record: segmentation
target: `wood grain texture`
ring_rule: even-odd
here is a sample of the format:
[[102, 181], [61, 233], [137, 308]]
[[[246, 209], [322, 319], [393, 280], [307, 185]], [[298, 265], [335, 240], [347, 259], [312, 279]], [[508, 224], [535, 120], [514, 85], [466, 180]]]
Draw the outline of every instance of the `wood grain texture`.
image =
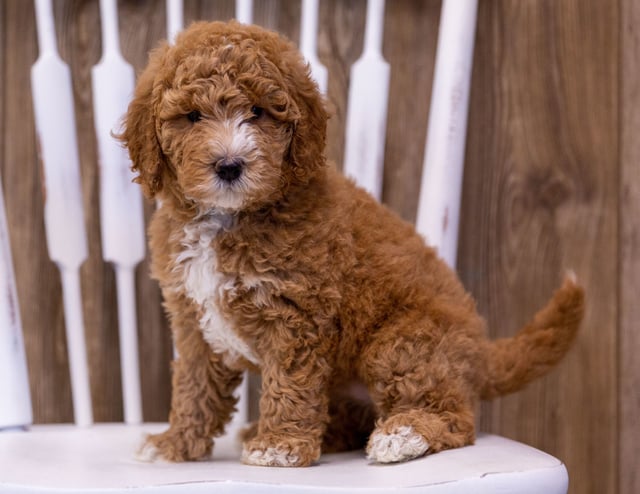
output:
[[96, 421], [122, 420], [120, 384], [117, 326], [117, 311], [115, 307], [115, 280], [109, 265], [102, 261], [99, 215], [99, 172], [97, 164], [96, 140], [93, 125], [91, 82], [90, 68], [100, 60], [100, 21], [97, 3], [92, 2], [74, 1], [54, 4], [58, 28], [57, 32], [60, 54], [71, 69], [72, 76], [82, 182], [86, 231], [88, 236], [89, 256], [81, 269], [85, 331], [87, 341], [94, 415]]
[[30, 69], [37, 57], [37, 45], [35, 32], [33, 6], [31, 2], [5, 1], [3, 60], [6, 77], [2, 85], [3, 90], [4, 110], [1, 116], [5, 129], [2, 166], [6, 205], [20, 307], [25, 336], [25, 345], [30, 371], [30, 380], [35, 418], [40, 421], [53, 422], [70, 420], [72, 416], [71, 400], [63, 321], [61, 289], [58, 271], [48, 258], [43, 223], [43, 201], [30, 90]]
[[622, 109], [620, 189], [620, 292], [619, 363], [620, 395], [618, 400], [620, 408], [619, 469], [619, 494], [634, 494], [640, 492], [640, 442], [637, 435], [640, 430], [640, 361], [637, 355], [640, 343], [640, 127], [640, 32], [637, 27], [640, 23], [640, 4], [633, 0], [623, 0], [622, 4], [621, 23], [621, 105]]
[[335, 0], [320, 1], [320, 14], [318, 40], [318, 50], [320, 61], [327, 67], [329, 75], [328, 82], [328, 105], [331, 116], [328, 125], [328, 131], [327, 156], [342, 170], [344, 153], [347, 100], [349, 86], [351, 66], [360, 55], [363, 48], [366, 2], [362, 0], [354, 0], [347, 2]]
[[432, 0], [404, 0], [397, 2], [387, 2], [385, 21], [383, 53], [391, 68], [390, 91], [388, 109], [383, 190], [382, 201], [408, 221], [415, 222], [419, 197], [432, 86], [441, 2]]
[[524, 441], [560, 457], [568, 465], [572, 493], [616, 492], [617, 390], [617, 303], [618, 65], [617, 8], [610, 2], [576, 0], [523, 2], [518, 0], [480, 3], [463, 202], [459, 270], [466, 284], [477, 297], [480, 311], [486, 315], [492, 337], [511, 335], [524, 324], [551, 294], [566, 269], [573, 269], [587, 290], [587, 315], [575, 348], [556, 370], [524, 391], [482, 406], [482, 428]]
[[[640, 9], [636, 0], [481, 0], [472, 86], [458, 265], [462, 279], [475, 296], [493, 337], [513, 334], [545, 301], [568, 268], [574, 269], [588, 291], [588, 314], [576, 346], [559, 368], [521, 393], [482, 406], [481, 428], [518, 439], [554, 454], [567, 463], [571, 479], [570, 493], [634, 493], [639, 491], [640, 368], [637, 362], [640, 278], [640, 145], [639, 29]], [[71, 421], [72, 413], [59, 274], [46, 253], [40, 173], [30, 91], [30, 69], [38, 54], [32, 1], [5, 0], [0, 5], [0, 163], [28, 357], [36, 422]], [[86, 223], [89, 237], [89, 258], [81, 270], [95, 415], [100, 422], [122, 419], [115, 284], [112, 267], [102, 261], [100, 244], [98, 175], [89, 72], [101, 54], [97, 0], [54, 0], [59, 49], [73, 72]], [[440, 0], [392, 0], [386, 4], [384, 55], [392, 69], [383, 201], [407, 220], [414, 220], [423, 157]], [[319, 30], [319, 57], [329, 70], [329, 157], [342, 165], [350, 66], [362, 52], [366, 0], [322, 0]], [[142, 263], [136, 275], [144, 419], [165, 421], [169, 407], [171, 343], [157, 284], [148, 278], [148, 264]], [[120, 37], [124, 57], [138, 72], [145, 66], [148, 51], [165, 35], [165, 3], [161, 0], [120, 0]], [[254, 21], [299, 41], [300, 2], [289, 0], [255, 0]], [[234, 1], [185, 0], [185, 24], [198, 19], [228, 19], [234, 16]], [[145, 214], [148, 219], [154, 205], [146, 204]]]
[[[157, 283], [149, 279], [149, 267], [147, 258], [137, 269], [136, 278], [137, 288], [138, 332], [140, 340], [139, 351], [141, 364], [141, 384], [143, 403], [143, 415], [146, 421], [166, 421], [171, 396], [169, 364], [174, 353], [167, 320], [161, 307], [161, 294]], [[139, 0], [135, 2], [119, 1], [119, 21], [121, 49], [124, 57], [134, 68], [137, 74], [146, 66], [149, 51], [155, 47], [160, 39], [166, 38], [166, 10], [164, 4], [155, 0]], [[148, 201], [145, 205], [145, 216], [147, 223], [155, 206]]]

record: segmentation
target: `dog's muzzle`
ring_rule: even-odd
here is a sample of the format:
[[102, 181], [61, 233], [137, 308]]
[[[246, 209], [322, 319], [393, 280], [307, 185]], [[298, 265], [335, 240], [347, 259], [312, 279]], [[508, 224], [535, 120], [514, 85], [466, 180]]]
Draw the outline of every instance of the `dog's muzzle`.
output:
[[230, 183], [238, 179], [242, 174], [245, 163], [244, 159], [236, 158], [223, 158], [215, 163], [214, 167], [216, 175], [222, 180]]

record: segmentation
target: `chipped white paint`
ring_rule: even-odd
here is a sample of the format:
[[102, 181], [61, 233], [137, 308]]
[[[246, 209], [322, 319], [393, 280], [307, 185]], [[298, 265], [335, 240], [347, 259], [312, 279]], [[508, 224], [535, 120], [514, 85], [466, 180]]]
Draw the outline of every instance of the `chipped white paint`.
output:
[[416, 228], [451, 267], [455, 268], [457, 252], [459, 218], [467, 126], [467, 122], [478, 4], [477, 0], [444, 0], [442, 6], [430, 110]]
[[4, 205], [3, 187], [0, 179], [0, 295], [1, 299], [0, 306], [0, 394], [3, 398], [0, 402], [0, 429], [18, 427], [31, 424], [32, 420], [31, 401], [29, 391], [29, 385], [20, 314], [10, 244], [9, 234]]
[[429, 445], [422, 435], [418, 434], [410, 425], [397, 428], [392, 434], [386, 434], [379, 432], [374, 432], [370, 438], [367, 450], [367, 458], [372, 461], [380, 463], [391, 463], [404, 461], [416, 458], [425, 454], [429, 448]]
[[195, 220], [185, 226], [182, 242], [183, 249], [175, 260], [176, 269], [182, 271], [183, 285], [187, 295], [201, 308], [202, 314], [199, 322], [204, 337], [214, 351], [224, 354], [232, 362], [242, 356], [253, 364], [258, 364], [258, 359], [246, 342], [237, 335], [229, 323], [220, 312], [218, 305], [220, 297], [225, 291], [232, 289], [232, 282], [217, 270], [217, 258], [212, 242], [223, 227], [229, 225], [233, 219], [228, 215], [214, 213]]

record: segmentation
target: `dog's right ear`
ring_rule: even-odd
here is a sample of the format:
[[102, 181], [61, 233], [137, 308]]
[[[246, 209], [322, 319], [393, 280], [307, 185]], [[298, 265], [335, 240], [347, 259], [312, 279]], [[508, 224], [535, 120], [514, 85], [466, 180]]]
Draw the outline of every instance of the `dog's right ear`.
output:
[[139, 77], [133, 98], [124, 117], [123, 130], [120, 134], [115, 136], [127, 147], [132, 163], [132, 170], [138, 174], [134, 181], [140, 184], [146, 196], [151, 199], [163, 188], [163, 176], [168, 166], [160, 145], [156, 131], [156, 111], [158, 94], [154, 89], [154, 82], [157, 72], [164, 62], [165, 55], [169, 48], [167, 44], [163, 45], [151, 52], [148, 65]]

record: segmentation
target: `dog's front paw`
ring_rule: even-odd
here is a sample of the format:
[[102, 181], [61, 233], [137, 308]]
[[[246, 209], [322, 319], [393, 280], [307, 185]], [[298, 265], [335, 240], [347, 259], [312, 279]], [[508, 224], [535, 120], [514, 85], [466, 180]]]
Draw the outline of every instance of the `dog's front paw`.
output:
[[303, 439], [292, 437], [284, 437], [272, 436], [268, 438], [257, 436], [245, 443], [242, 456], [242, 461], [247, 464], [261, 466], [294, 467], [308, 466], [319, 459], [320, 455], [320, 445], [313, 443], [307, 439]]
[[162, 456], [160, 452], [156, 446], [149, 440], [149, 436], [146, 436], [143, 440], [135, 454], [135, 458], [137, 461], [151, 463], [149, 462], [161, 461], [163, 460]]
[[190, 437], [189, 433], [175, 432], [170, 429], [162, 433], [148, 435], [143, 442], [136, 455], [136, 459], [146, 462], [161, 461], [179, 462], [203, 460], [211, 457], [213, 442], [211, 438], [204, 438]]

